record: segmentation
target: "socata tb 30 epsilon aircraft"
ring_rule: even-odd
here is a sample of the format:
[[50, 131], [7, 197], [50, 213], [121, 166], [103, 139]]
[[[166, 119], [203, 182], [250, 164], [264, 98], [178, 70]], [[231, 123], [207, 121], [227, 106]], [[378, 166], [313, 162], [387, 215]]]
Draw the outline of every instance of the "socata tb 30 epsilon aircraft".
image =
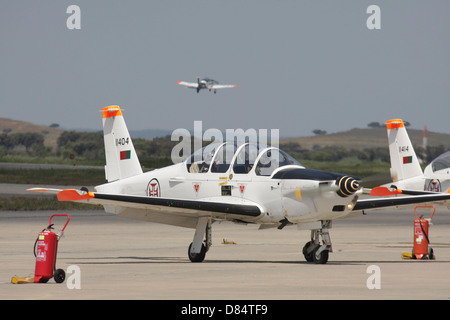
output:
[[105, 211], [124, 217], [196, 229], [188, 251], [188, 257], [193, 262], [202, 262], [211, 244], [211, 224], [215, 221], [224, 220], [242, 223], [259, 224], [262, 229], [272, 227], [282, 229], [288, 225], [298, 225], [302, 229], [311, 230], [311, 240], [304, 245], [303, 253], [307, 261], [323, 264], [327, 262], [332, 248], [329, 232], [332, 220], [356, 215], [368, 209], [450, 199], [450, 194], [441, 194], [393, 197], [371, 197], [360, 200], [363, 190], [355, 177], [336, 173], [308, 169], [284, 152], [275, 147], [263, 147], [246, 143], [239, 145], [232, 143], [212, 144], [197, 151], [183, 162], [159, 169], [143, 173], [121, 111], [117, 105], [103, 108], [103, 123], [106, 163], [105, 168], [107, 183], [95, 187], [96, 191], [65, 189], [67, 190], [36, 188], [28, 190], [57, 193], [59, 201], [78, 201], [104, 205]]

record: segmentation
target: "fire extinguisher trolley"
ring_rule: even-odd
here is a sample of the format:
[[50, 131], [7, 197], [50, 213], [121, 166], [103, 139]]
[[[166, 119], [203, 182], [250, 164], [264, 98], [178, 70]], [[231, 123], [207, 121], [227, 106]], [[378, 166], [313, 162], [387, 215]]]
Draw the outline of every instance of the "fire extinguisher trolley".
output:
[[[53, 277], [56, 283], [63, 283], [65, 279], [65, 273], [63, 269], [56, 269], [56, 262], [58, 243], [66, 227], [70, 220], [70, 216], [67, 214], [53, 214], [50, 218], [48, 227], [40, 232], [34, 246], [34, 251], [36, 259], [34, 282], [37, 283], [45, 283]], [[59, 235], [51, 231], [53, 229], [52, 218], [56, 216], [63, 216], [67, 217], [67, 220]]]
[[[435, 259], [433, 249], [428, 247], [430, 243], [429, 236], [429, 227], [432, 218], [435, 212], [435, 208], [432, 206], [416, 206], [414, 210], [416, 219], [414, 222], [414, 243], [412, 255], [412, 258], [421, 260], [424, 259]], [[433, 210], [431, 215], [429, 219], [424, 219], [422, 215], [418, 218], [417, 208], [432, 208]]]

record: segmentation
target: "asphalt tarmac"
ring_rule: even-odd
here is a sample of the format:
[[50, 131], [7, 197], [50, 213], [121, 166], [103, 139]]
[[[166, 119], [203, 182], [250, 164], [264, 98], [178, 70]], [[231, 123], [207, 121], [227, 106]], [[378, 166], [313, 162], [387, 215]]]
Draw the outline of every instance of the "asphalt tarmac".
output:
[[[18, 212], [0, 211], [0, 299], [7, 300], [147, 299], [156, 300], [294, 300], [327, 299], [385, 300], [397, 299], [416, 300], [433, 299], [446, 300], [450, 298], [450, 210], [439, 207], [433, 217], [429, 238], [437, 260], [402, 260], [401, 253], [412, 251], [414, 211], [410, 208], [406, 210], [379, 210], [352, 218], [335, 221], [330, 233], [333, 246], [327, 265], [318, 265], [306, 262], [301, 251], [310, 236], [310, 231], [300, 231], [293, 227], [286, 227], [282, 230], [272, 229], [260, 230], [254, 225], [243, 225], [226, 222], [212, 224], [213, 243], [203, 263], [190, 263], [186, 253], [195, 230], [124, 219], [98, 211], [51, 212], [41, 211]], [[12, 284], [12, 276], [22, 277], [34, 275], [35, 261], [33, 246], [38, 233], [48, 225], [50, 214], [69, 212], [71, 219], [59, 244], [56, 267], [66, 270], [66, 282], [59, 284], [52, 279], [44, 284]], [[57, 231], [62, 227], [65, 217], [53, 219]], [[235, 244], [222, 244], [224, 239]]]

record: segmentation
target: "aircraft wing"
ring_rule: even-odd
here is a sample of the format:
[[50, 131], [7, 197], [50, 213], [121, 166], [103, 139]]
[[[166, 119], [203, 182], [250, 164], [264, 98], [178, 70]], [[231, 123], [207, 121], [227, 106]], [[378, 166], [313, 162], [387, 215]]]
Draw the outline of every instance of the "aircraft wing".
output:
[[194, 89], [198, 88], [198, 83], [194, 83], [182, 81], [178, 81], [178, 84], [186, 87], [187, 88], [196, 88]]
[[73, 189], [55, 189], [33, 188], [28, 191], [57, 193], [57, 197], [59, 201], [72, 201], [103, 205], [110, 208], [109, 212], [113, 211], [120, 216], [136, 219], [170, 224], [175, 225], [195, 228], [199, 216], [210, 216], [217, 219], [250, 221], [257, 218], [264, 212], [263, 208], [253, 202], [239, 198], [229, 197], [225, 199], [221, 198], [211, 198], [199, 200], [193, 200], [140, 196], [117, 194], [110, 194], [91, 192]]
[[[57, 195], [59, 201], [72, 201], [103, 205], [107, 207], [119, 208], [116, 213], [121, 216], [142, 220], [161, 222], [180, 226], [195, 227], [196, 221], [198, 217], [207, 215], [218, 219], [250, 221], [257, 218], [264, 213], [264, 209], [256, 203], [251, 201], [239, 198], [229, 197], [208, 198], [200, 200], [193, 200], [169, 198], [99, 193], [73, 189], [63, 189], [33, 188], [27, 190], [29, 191], [53, 193]], [[445, 201], [450, 200], [450, 193], [427, 193], [423, 194], [406, 196], [393, 196], [381, 197], [373, 196], [369, 198], [357, 200], [352, 211], [372, 209], [394, 206]], [[143, 210], [144, 213], [135, 215], [128, 213], [119, 214], [126, 209]], [[150, 214], [165, 215], [161, 219], [151, 219]], [[187, 220], [180, 223], [176, 222], [177, 217]], [[172, 223], [165, 221], [170, 215]], [[146, 218], [138, 217], [143, 214]], [[192, 218], [190, 222], [188, 218]]]
[[217, 89], [232, 88], [236, 87], [238, 85], [225, 85], [215, 84], [210, 87], [212, 89]]

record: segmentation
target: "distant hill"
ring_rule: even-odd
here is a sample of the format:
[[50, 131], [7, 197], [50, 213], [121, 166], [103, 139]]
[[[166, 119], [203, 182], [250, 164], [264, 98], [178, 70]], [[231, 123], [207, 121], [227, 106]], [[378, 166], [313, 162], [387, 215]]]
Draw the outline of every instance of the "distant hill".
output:
[[53, 148], [57, 146], [57, 140], [58, 138], [64, 130], [48, 126], [37, 125], [32, 123], [21, 121], [4, 118], [0, 118], [0, 133], [11, 133], [28, 132], [39, 133], [43, 134], [45, 139], [44, 144], [45, 146]]
[[[388, 147], [386, 128], [354, 128], [346, 131], [330, 134], [307, 137], [283, 139], [279, 142], [282, 144], [291, 142], [298, 143], [303, 149], [312, 149], [316, 146], [324, 147], [327, 146], [339, 146], [348, 149], [360, 149], [382, 147]], [[0, 118], [0, 133], [31, 132], [38, 132], [43, 134], [45, 138], [44, 145], [56, 148], [58, 136], [65, 130], [48, 126], [44, 126], [22, 121]], [[428, 131], [428, 146], [438, 146], [443, 145], [446, 150], [450, 149], [450, 134], [437, 133]], [[142, 131], [130, 131], [131, 137], [151, 139], [155, 137], [163, 137], [167, 135], [171, 135], [171, 131], [165, 130], [146, 130]], [[423, 142], [423, 130], [407, 128], [410, 137], [414, 146], [422, 146]]]
[[152, 139], [156, 137], [164, 137], [172, 134], [172, 131], [168, 130], [149, 129], [147, 130], [129, 130], [131, 137], [134, 138]]
[[[291, 142], [298, 143], [303, 149], [311, 149], [316, 145], [323, 147], [326, 146], [340, 146], [349, 149], [360, 149], [382, 147], [388, 147], [387, 133], [386, 128], [367, 128], [363, 129], [355, 128], [350, 130], [331, 134], [321, 135], [309, 137], [284, 139], [279, 143], [286, 143]], [[445, 134], [427, 131], [428, 146], [438, 146], [443, 145], [446, 150], [450, 149], [450, 134]], [[414, 146], [423, 146], [423, 130], [407, 128], [408, 133]]]

